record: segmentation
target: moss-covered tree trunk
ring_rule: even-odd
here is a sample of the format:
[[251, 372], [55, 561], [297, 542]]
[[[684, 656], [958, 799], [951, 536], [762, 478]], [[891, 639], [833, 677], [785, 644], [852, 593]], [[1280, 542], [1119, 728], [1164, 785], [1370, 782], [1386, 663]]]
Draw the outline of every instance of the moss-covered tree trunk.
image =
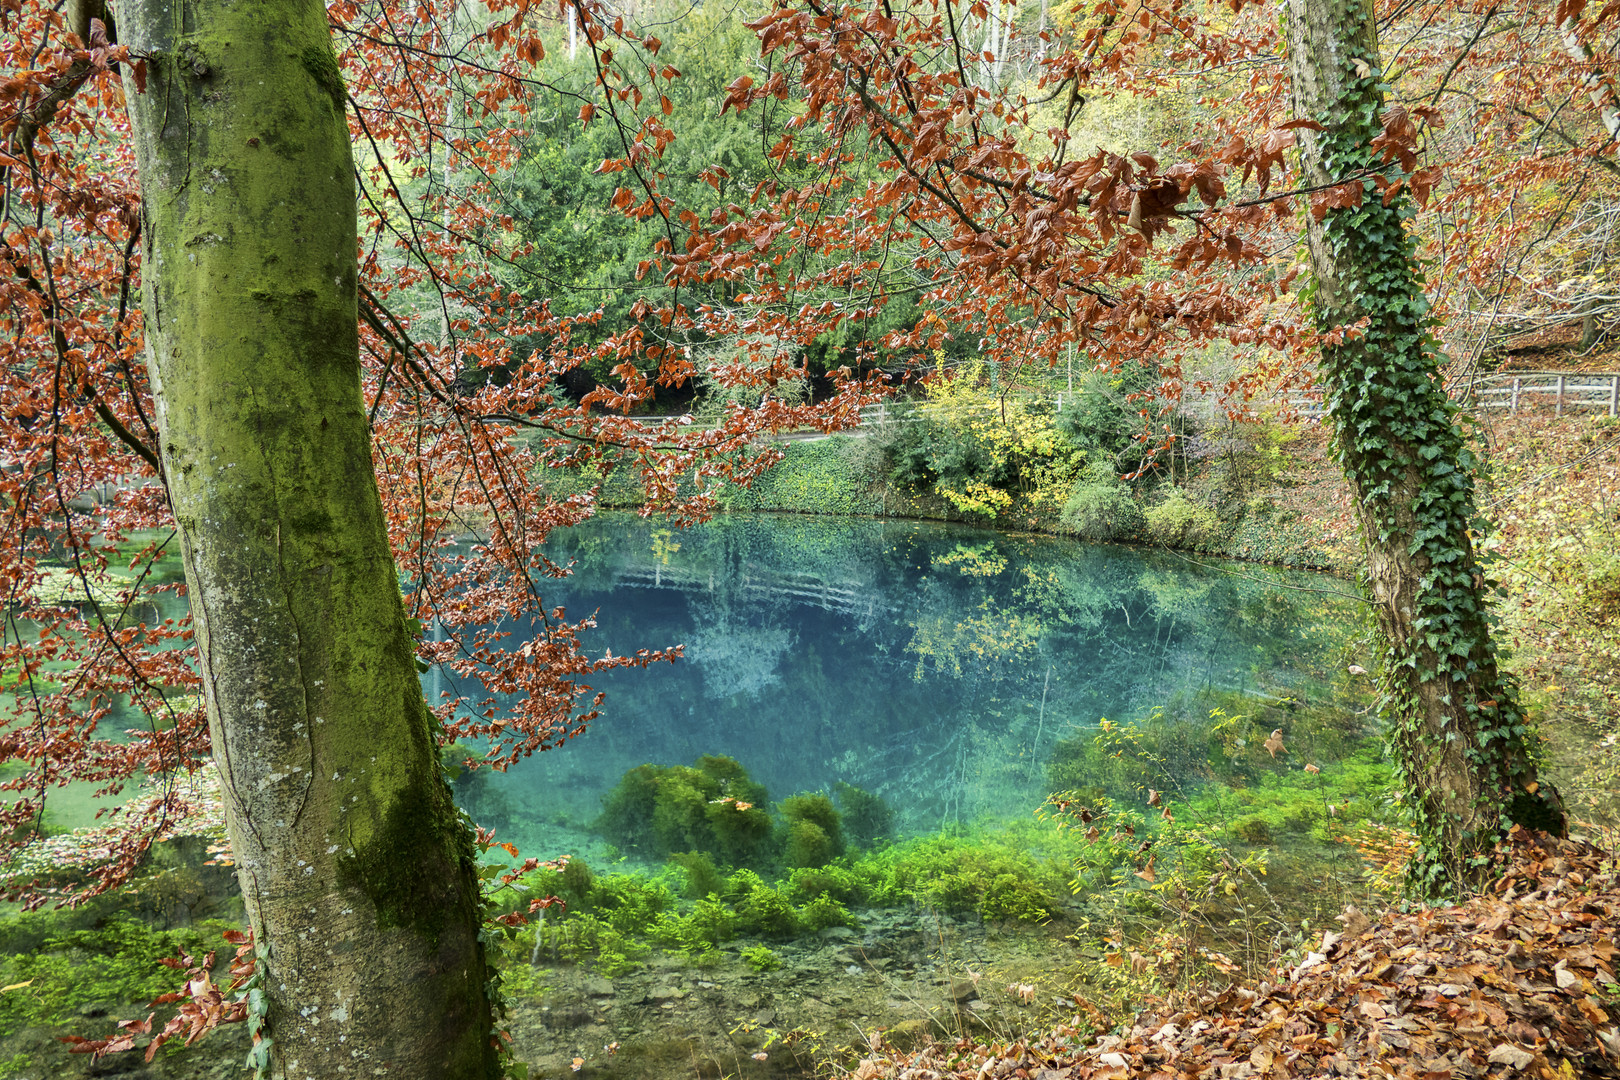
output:
[[[1404, 190], [1387, 203], [1371, 178], [1363, 180], [1361, 204], [1329, 210], [1321, 220], [1309, 218], [1308, 237], [1315, 277], [1314, 308], [1317, 327], [1329, 335], [1367, 319], [1366, 331], [1324, 344], [1321, 368], [1339, 456], [1353, 493], [1366, 547], [1367, 582], [1386, 644], [1381, 673], [1385, 716], [1421, 846], [1408, 881], [1421, 895], [1440, 895], [1476, 883], [1491, 848], [1513, 822], [1562, 829], [1562, 809], [1553, 790], [1537, 783], [1525, 720], [1510, 681], [1499, 669], [1490, 633], [1485, 584], [1469, 533], [1476, 520], [1471, 457], [1442, 384], [1409, 222], [1414, 208]], [[1383, 131], [1384, 96], [1371, 0], [1288, 0], [1285, 17], [1296, 116], [1323, 124], [1321, 132], [1300, 131], [1305, 184], [1319, 187], [1374, 171], [1398, 179], [1400, 165], [1381, 161], [1371, 144]]]
[[472, 844], [440, 772], [433, 720], [423, 701], [372, 465], [358, 369], [356, 196], [343, 89], [321, 0], [121, 0], [118, 32], [135, 57], [125, 81], [140, 170], [146, 339], [171, 505], [180, 529], [212, 736], [243, 893], [260, 946], [273, 1076], [315, 1080], [380, 1075], [416, 1078], [485, 1078], [496, 1072]]

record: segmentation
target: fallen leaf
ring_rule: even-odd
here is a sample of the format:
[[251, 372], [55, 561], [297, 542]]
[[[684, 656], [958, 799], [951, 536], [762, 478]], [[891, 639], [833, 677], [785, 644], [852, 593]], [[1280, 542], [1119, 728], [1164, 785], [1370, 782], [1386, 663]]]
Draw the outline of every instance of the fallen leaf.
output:
[[1534, 1054], [1512, 1044], [1504, 1043], [1499, 1045], [1488, 1054], [1488, 1061], [1492, 1063], [1505, 1064], [1516, 1070], [1522, 1070], [1534, 1060]]

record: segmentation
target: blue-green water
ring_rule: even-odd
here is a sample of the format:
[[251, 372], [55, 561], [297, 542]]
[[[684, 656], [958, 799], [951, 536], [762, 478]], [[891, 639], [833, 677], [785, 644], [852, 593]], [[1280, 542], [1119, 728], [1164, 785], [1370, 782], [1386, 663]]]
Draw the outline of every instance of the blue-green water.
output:
[[545, 597], [575, 618], [598, 611], [592, 652], [684, 645], [686, 658], [674, 664], [605, 673], [593, 685], [608, 693], [602, 714], [582, 737], [484, 780], [472, 812], [532, 855], [602, 855], [601, 842], [588, 831], [606, 793], [626, 770], [641, 763], [690, 764], [703, 753], [733, 755], [778, 799], [800, 791], [829, 790], [839, 780], [884, 796], [907, 831], [927, 831], [956, 822], [1028, 815], [1045, 795], [1045, 764], [1055, 742], [1095, 727], [1101, 717], [1127, 721], [1154, 708], [1232, 690], [1308, 700], [1322, 695], [1356, 615], [1340, 580], [1238, 564], [1204, 565], [1170, 554], [926, 523], [739, 514], [684, 531], [625, 515], [610, 515], [556, 538], [550, 554], [574, 562], [575, 574]]

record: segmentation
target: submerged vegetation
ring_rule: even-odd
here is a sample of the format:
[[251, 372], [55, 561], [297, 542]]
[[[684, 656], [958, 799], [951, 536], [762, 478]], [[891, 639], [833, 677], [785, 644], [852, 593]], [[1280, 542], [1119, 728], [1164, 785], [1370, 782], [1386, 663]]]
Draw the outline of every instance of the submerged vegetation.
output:
[[[768, 945], [858, 922], [862, 910], [910, 906], [1005, 925], [1053, 925], [1116, 956], [1158, 956], [1176, 977], [1258, 963], [1379, 881], [1344, 869], [1362, 834], [1389, 824], [1388, 766], [1370, 733], [1334, 709], [1224, 694], [1124, 723], [1106, 721], [1057, 742], [1047, 767], [1049, 799], [1025, 819], [976, 822], [921, 835], [895, 836], [892, 811], [881, 798], [844, 783], [828, 794], [804, 791], [774, 803], [737, 760], [710, 754], [692, 766], [644, 764], [628, 770], [607, 796], [594, 827], [616, 846], [618, 868], [606, 871], [577, 858], [522, 874], [496, 899], [499, 907], [516, 909], [550, 895], [565, 902], [542, 923], [518, 932], [508, 947], [510, 962], [587, 963], [609, 977], [637, 970], [658, 950], [704, 965], [731, 942], [750, 942], [739, 955], [758, 970], [769, 969]], [[1166, 933], [1192, 952], [1168, 949]]]

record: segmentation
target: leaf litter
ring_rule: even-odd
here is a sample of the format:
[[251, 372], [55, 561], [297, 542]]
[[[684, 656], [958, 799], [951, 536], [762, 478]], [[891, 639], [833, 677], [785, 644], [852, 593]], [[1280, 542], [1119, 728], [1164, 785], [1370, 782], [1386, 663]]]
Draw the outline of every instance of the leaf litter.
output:
[[1341, 932], [1330, 932], [1297, 966], [1273, 970], [1271, 979], [1154, 1002], [1121, 1032], [1088, 1038], [1087, 1033], [1107, 1020], [1080, 998], [1072, 1021], [1040, 1036], [1009, 1043], [981, 1043], [968, 1039], [902, 1054], [879, 1042], [852, 1072], [854, 1080], [931, 1080], [1015, 1077], [1021, 1080], [1162, 1080], [1313, 1076], [1448, 1078], [1523, 1077], [1529, 1080], [1620, 1078], [1620, 988], [1614, 968], [1620, 951], [1620, 864], [1614, 855], [1587, 843], [1514, 828], [1505, 871], [1483, 894], [1461, 905], [1390, 913], [1375, 921], [1348, 907]]

